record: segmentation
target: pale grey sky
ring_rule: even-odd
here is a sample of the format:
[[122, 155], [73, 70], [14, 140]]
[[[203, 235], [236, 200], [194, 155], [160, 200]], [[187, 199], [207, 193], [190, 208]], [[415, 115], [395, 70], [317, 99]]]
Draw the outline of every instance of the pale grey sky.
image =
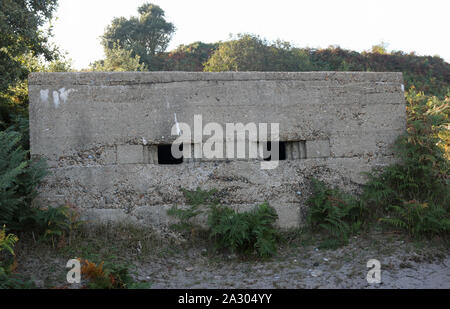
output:
[[308, 1], [294, 0], [278, 0], [274, 1], [256, 0], [131, 0], [59, 0], [59, 8], [55, 15], [59, 18], [54, 23], [54, 42], [69, 54], [77, 69], [85, 68], [92, 62], [104, 56], [99, 37], [114, 17], [137, 15], [137, 7], [146, 2], [157, 4], [165, 11], [167, 20], [175, 24], [177, 30], [169, 46], [169, 50], [181, 44], [188, 44], [195, 41], [214, 42], [228, 39], [230, 33], [252, 33], [271, 40], [280, 39], [289, 41], [298, 47], [326, 47], [330, 45], [339, 45], [344, 48], [360, 51], [370, 49], [372, 45], [383, 41], [388, 43], [388, 50], [414, 51], [420, 55], [438, 55], [450, 62], [449, 24], [450, 0], [381, 0], [375, 1], [353, 0], [312, 0]]

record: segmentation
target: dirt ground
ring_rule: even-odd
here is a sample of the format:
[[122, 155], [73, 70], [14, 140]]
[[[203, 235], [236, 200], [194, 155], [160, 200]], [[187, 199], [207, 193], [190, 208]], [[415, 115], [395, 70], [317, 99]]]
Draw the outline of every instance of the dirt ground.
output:
[[[170, 235], [124, 228], [113, 232], [104, 230], [89, 234], [80, 234], [73, 238], [70, 244], [51, 245], [24, 239], [17, 247], [17, 272], [32, 279], [37, 288], [79, 288], [82, 284], [69, 285], [66, 281], [66, 264], [69, 259], [81, 257], [96, 261], [107, 260], [128, 265], [132, 268], [135, 280], [142, 282], [149, 282], [151, 288], [253, 288], [293, 288], [297, 289], [332, 288], [354, 288], [358, 289], [387, 288], [433, 288], [446, 289], [450, 288], [450, 247], [447, 241], [438, 240], [428, 241], [416, 241], [408, 239], [404, 235], [388, 234], [378, 232], [353, 237], [348, 245], [334, 250], [318, 249], [318, 240], [310, 237], [288, 235], [282, 244], [275, 257], [265, 260], [253, 258], [245, 258], [229, 253], [215, 253], [206, 241], [180, 240], [179, 235]], [[371, 259], [378, 259], [381, 264], [381, 283], [368, 284], [366, 277], [369, 269], [366, 264]]]

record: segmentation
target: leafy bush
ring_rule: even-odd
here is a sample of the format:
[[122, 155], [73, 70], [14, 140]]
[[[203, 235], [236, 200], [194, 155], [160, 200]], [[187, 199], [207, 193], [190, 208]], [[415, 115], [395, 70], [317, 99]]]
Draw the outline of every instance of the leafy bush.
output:
[[366, 186], [366, 200], [385, 207], [402, 201], [415, 199], [425, 201], [433, 201], [440, 204], [445, 204], [448, 199], [449, 147], [450, 140], [447, 125], [450, 110], [449, 99], [440, 100], [435, 97], [429, 97], [412, 89], [406, 96], [407, 102], [408, 123], [407, 134], [399, 138], [396, 144], [395, 150], [400, 162], [389, 167], [379, 174], [373, 173], [369, 175], [370, 179]]
[[41, 239], [50, 240], [54, 243], [59, 238], [71, 235], [71, 231], [79, 225], [77, 214], [72, 208], [66, 206], [44, 209], [40, 209], [32, 206], [32, 201], [35, 197], [37, 193], [36, 188], [41, 179], [46, 175], [46, 166], [44, 161], [40, 161], [34, 162], [28, 158], [29, 154], [23, 147], [27, 147], [28, 131], [26, 119], [18, 117], [15, 124], [6, 130], [0, 132], [0, 224], [5, 225], [11, 230], [16, 232], [27, 231], [33, 231], [41, 235]]
[[20, 144], [23, 137], [20, 133], [12, 130], [0, 131], [0, 225], [7, 225], [9, 229], [19, 231], [27, 227], [27, 222], [32, 221], [35, 213], [34, 209], [31, 206], [31, 201], [36, 195], [36, 186], [45, 174], [45, 166], [42, 161], [34, 162], [28, 159], [28, 152], [24, 150]]
[[[450, 91], [450, 64], [438, 56], [419, 56], [412, 53], [407, 54], [400, 51], [394, 51], [388, 52], [384, 46], [374, 46], [371, 51], [359, 52], [343, 49], [338, 46], [331, 46], [323, 49], [301, 48], [293, 48], [289, 42], [271, 42], [251, 34], [243, 34], [224, 42], [220, 42], [204, 65], [203, 71], [333, 71], [356, 71], [379, 72], [402, 72], [406, 88], [408, 89], [414, 86], [418, 89], [430, 95], [435, 95], [442, 98]], [[189, 66], [180, 64], [178, 70], [190, 70]]]
[[277, 250], [278, 233], [274, 226], [274, 224], [278, 217], [276, 211], [268, 203], [264, 203], [247, 212], [239, 213], [228, 207], [213, 205], [208, 218], [208, 223], [210, 230], [210, 238], [214, 240], [216, 248], [221, 249], [228, 248], [234, 251], [247, 254], [252, 254], [255, 252], [262, 257], [269, 257], [275, 254]]
[[31, 281], [26, 278], [25, 277], [18, 274], [10, 273], [6, 271], [2, 268], [0, 266], [0, 289], [30, 289], [35, 288], [35, 284]]
[[31, 288], [34, 286], [30, 281], [27, 281], [19, 275], [12, 273], [15, 263], [11, 263], [9, 259], [5, 255], [5, 253], [11, 257], [12, 255], [13, 259], [15, 255], [14, 251], [14, 247], [18, 240], [18, 236], [6, 232], [6, 228], [4, 225], [3, 228], [0, 232], [0, 289], [8, 289]]
[[17, 236], [13, 234], [7, 234], [6, 231], [6, 226], [3, 226], [3, 228], [0, 232], [0, 252], [4, 250], [6, 250], [12, 255], [14, 255], [14, 249], [13, 249], [15, 245], [18, 240]]
[[377, 218], [386, 226], [390, 226], [404, 230], [412, 236], [421, 236], [442, 235], [450, 233], [449, 180], [449, 156], [450, 134], [448, 128], [448, 119], [450, 108], [448, 97], [443, 100], [436, 97], [427, 96], [413, 88], [406, 94], [407, 108], [407, 133], [399, 138], [395, 145], [395, 151], [399, 161], [381, 170], [368, 173], [369, 181], [363, 186], [363, 192], [359, 200], [335, 190], [328, 188], [322, 183], [313, 180], [313, 194], [306, 203], [310, 206], [308, 218], [309, 225], [314, 229], [319, 228], [326, 231], [331, 236], [321, 244], [326, 247], [334, 247], [347, 242], [348, 236], [358, 230], [362, 223]]
[[[71, 64], [71, 60], [66, 58], [66, 56], [55, 50], [53, 53], [54, 60], [50, 62], [45, 61], [43, 58], [37, 56], [33, 53], [29, 52], [25, 54], [14, 57], [22, 64], [24, 72], [28, 72], [14, 83], [10, 84], [8, 88], [0, 92], [0, 130], [4, 130], [13, 125], [17, 125], [19, 120], [21, 128], [13, 129], [22, 133], [28, 133], [28, 107], [29, 103], [28, 88], [28, 83], [26, 79], [29, 73], [34, 72], [67, 72], [72, 71]], [[28, 138], [24, 137], [23, 142], [28, 144], [29, 140]], [[29, 150], [29, 146], [23, 148]]]
[[161, 67], [157, 67], [156, 70], [169, 71], [196, 71], [200, 72], [203, 71], [203, 65], [209, 58], [219, 44], [217, 43], [213, 43], [211, 44], [199, 42], [195, 42], [187, 45], [179, 45], [176, 49], [169, 52], [162, 53], [158, 56], [162, 58], [160, 62], [162, 63]]
[[375, 50], [360, 53], [355, 51], [347, 50], [335, 46], [322, 49], [310, 49], [309, 52], [312, 62], [316, 70], [335, 71], [361, 71], [384, 72], [403, 72], [404, 81], [407, 89], [413, 86], [430, 95], [435, 95], [443, 98], [450, 90], [449, 76], [450, 68], [450, 64], [446, 62], [438, 56], [418, 56], [413, 53], [407, 54], [400, 51], [396, 51], [380, 53]]
[[109, 72], [116, 71], [116, 72], [139, 71], [147, 71], [146, 65], [140, 62], [140, 55], [133, 55], [132, 51], [122, 48], [115, 42], [112, 47], [105, 49], [105, 53], [106, 57], [104, 60], [99, 60], [94, 62], [90, 64], [91, 71]]
[[448, 211], [443, 206], [434, 204], [428, 205], [428, 203], [421, 203], [414, 200], [405, 202], [400, 206], [391, 206], [390, 216], [379, 219], [383, 222], [391, 226], [407, 231], [410, 236], [435, 235], [449, 233], [450, 231], [450, 217]]
[[185, 189], [181, 189], [185, 197], [186, 203], [190, 206], [184, 209], [174, 206], [167, 211], [168, 215], [176, 217], [180, 221], [177, 223], [172, 225], [172, 229], [173, 228], [178, 231], [191, 231], [194, 227], [192, 220], [195, 217], [203, 213], [203, 210], [199, 208], [206, 205], [214, 205], [218, 203], [217, 199], [212, 196], [218, 191], [214, 189], [207, 191], [202, 190], [198, 188], [194, 191], [190, 191]]
[[450, 110], [449, 99], [441, 100], [435, 97], [429, 97], [413, 89], [406, 94], [407, 104], [408, 123], [407, 134], [399, 138], [395, 148], [396, 154], [400, 161], [379, 172], [373, 172], [369, 174], [369, 180], [364, 188], [362, 199], [378, 216], [385, 217], [380, 221], [396, 227], [404, 229], [412, 235], [418, 236], [424, 234], [430, 235], [448, 233], [449, 207], [449, 155], [450, 135], [448, 129], [448, 118]]
[[231, 71], [304, 71], [310, 71], [315, 69], [310, 60], [309, 51], [292, 47], [290, 43], [281, 41], [270, 42], [257, 36], [248, 34], [238, 34], [237, 37], [225, 42], [221, 42], [204, 64], [204, 71], [208, 72]]
[[51, 241], [54, 248], [56, 241], [59, 241], [60, 245], [65, 241], [67, 236], [70, 245], [73, 231], [79, 227], [83, 222], [79, 220], [79, 214], [74, 207], [70, 207], [68, 204], [64, 206], [54, 207], [50, 207], [47, 209], [36, 209], [34, 218], [39, 235], [41, 235], [41, 239], [45, 241]]
[[321, 230], [327, 232], [328, 238], [321, 245], [322, 247], [331, 248], [339, 247], [348, 243], [348, 239], [350, 235], [356, 232], [361, 228], [364, 218], [367, 214], [365, 209], [357, 199], [336, 189], [329, 188], [322, 182], [312, 178], [312, 194], [306, 202], [309, 207], [308, 212], [307, 221], [312, 230]]
[[[217, 191], [214, 189], [207, 191], [198, 188], [194, 191], [182, 189], [189, 207], [185, 209], [174, 207], [168, 211], [168, 214], [177, 217], [180, 222], [174, 226], [177, 230], [191, 231], [194, 225], [191, 219], [201, 214], [206, 212], [208, 216], [207, 220], [209, 237], [214, 241], [216, 249], [222, 249], [227, 248], [235, 252], [246, 254], [251, 254], [256, 253], [262, 257], [268, 257], [274, 255], [277, 249], [278, 231], [275, 229], [274, 224], [278, 217], [275, 210], [267, 203], [262, 204], [256, 207], [251, 211], [239, 213], [228, 207], [219, 205], [218, 200], [213, 196]], [[200, 206], [206, 206], [206, 208], [201, 209]]]

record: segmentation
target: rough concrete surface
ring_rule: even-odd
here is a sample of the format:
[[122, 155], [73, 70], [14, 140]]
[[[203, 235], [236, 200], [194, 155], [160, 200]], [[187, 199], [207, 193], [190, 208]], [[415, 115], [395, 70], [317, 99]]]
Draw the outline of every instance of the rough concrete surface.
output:
[[[45, 205], [56, 205], [68, 202], [83, 208], [85, 216], [92, 221], [124, 220], [151, 225], [167, 224], [166, 208], [185, 203], [180, 189], [215, 188], [219, 190], [222, 203], [241, 209], [267, 200], [279, 213], [279, 225], [286, 228], [298, 226], [302, 221], [305, 201], [308, 197], [310, 177], [315, 177], [349, 192], [355, 192], [365, 180], [361, 173], [393, 162], [392, 144], [405, 130], [406, 120], [402, 73], [342, 72], [265, 73], [259, 72], [221, 73], [160, 72], [144, 73], [32, 73], [29, 78], [31, 156], [47, 159], [50, 173], [40, 187], [40, 194], [36, 201]], [[280, 139], [289, 147], [289, 156], [274, 170], [262, 170], [258, 159], [238, 160], [186, 160], [180, 165], [158, 165], [157, 146], [172, 143], [176, 137], [170, 134], [174, 123], [186, 123], [193, 127], [194, 115], [202, 114], [203, 125], [213, 121], [224, 126], [228, 123], [280, 123]]]

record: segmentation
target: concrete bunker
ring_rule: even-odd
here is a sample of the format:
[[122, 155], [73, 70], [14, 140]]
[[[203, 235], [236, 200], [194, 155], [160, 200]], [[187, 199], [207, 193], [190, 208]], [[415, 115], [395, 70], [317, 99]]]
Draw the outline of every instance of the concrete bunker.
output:
[[[36, 202], [52, 206], [69, 202], [82, 208], [84, 216], [92, 222], [125, 220], [146, 225], [166, 225], [172, 220], [165, 213], [173, 205], [183, 205], [184, 200], [181, 188], [218, 188], [222, 203], [244, 210], [267, 200], [279, 213], [279, 225], [284, 228], [295, 227], [303, 222], [305, 211], [305, 202], [309, 193], [309, 180], [312, 176], [347, 191], [357, 191], [365, 179], [363, 172], [392, 163], [394, 159], [392, 145], [399, 135], [405, 132], [406, 120], [402, 73], [347, 72], [312, 72], [290, 73], [254, 72], [199, 73], [195, 72], [131, 72], [101, 73], [85, 72], [81, 73], [32, 73], [29, 78], [31, 155], [47, 159], [50, 173], [41, 184]], [[279, 123], [279, 140], [244, 138], [258, 148], [271, 148], [272, 143], [278, 143], [280, 160], [276, 169], [261, 169], [260, 162], [272, 159], [265, 154], [255, 159], [174, 158], [169, 151], [176, 138], [172, 133], [173, 126], [184, 123], [194, 128], [194, 115], [202, 115], [204, 124], [213, 122], [224, 126], [228, 123]], [[204, 145], [210, 136], [188, 142], [193, 153]]]

